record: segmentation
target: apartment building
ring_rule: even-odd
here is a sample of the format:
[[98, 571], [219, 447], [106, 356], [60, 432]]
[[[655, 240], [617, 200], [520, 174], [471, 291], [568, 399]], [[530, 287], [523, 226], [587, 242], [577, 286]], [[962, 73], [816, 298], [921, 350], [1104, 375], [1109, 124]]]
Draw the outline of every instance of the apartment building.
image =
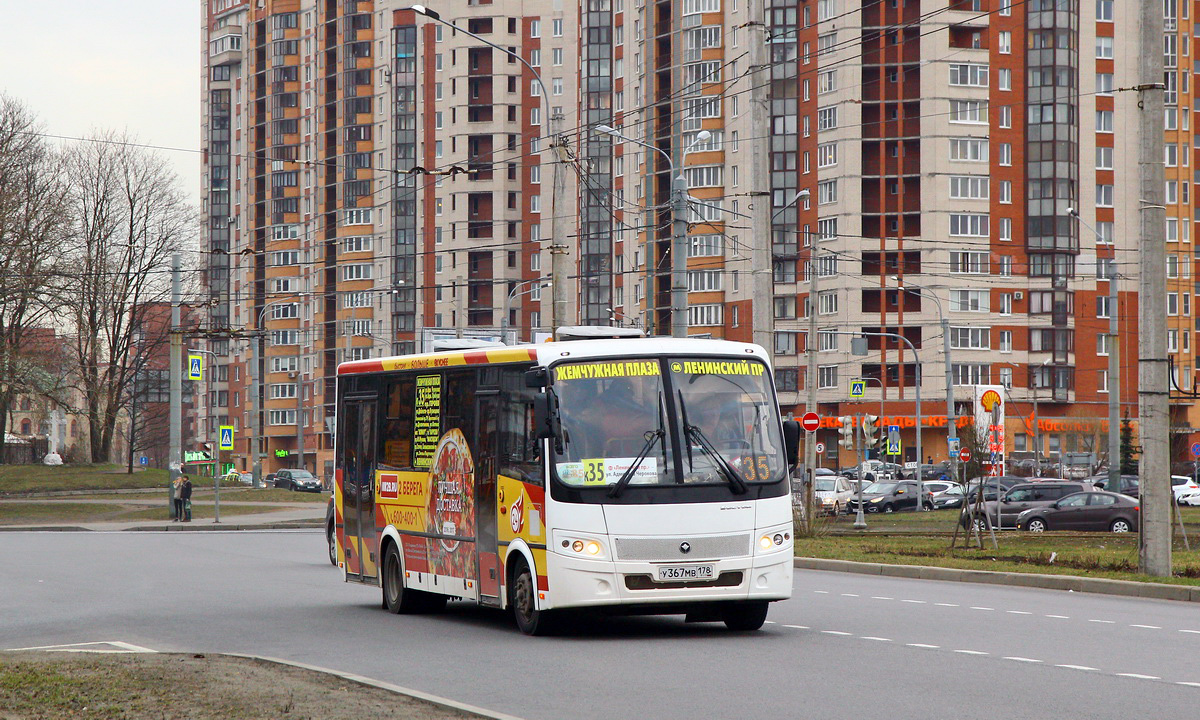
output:
[[[205, 17], [206, 241], [213, 326], [241, 329], [245, 337], [211, 343], [222, 367], [213, 416], [237, 427], [237, 456], [248, 459], [257, 379], [267, 469], [303, 464], [320, 474], [330, 470], [335, 366], [345, 359], [427, 350], [438, 337], [537, 338], [550, 329], [550, 244], [568, 246], [567, 324], [621, 324], [670, 333], [673, 254], [672, 179], [682, 174], [690, 189], [686, 243], [687, 322], [691, 335], [771, 342], [784, 410], [803, 411], [810, 382], [817, 382], [818, 410], [828, 418], [876, 409], [902, 429], [904, 457], [915, 459], [915, 384], [922, 381], [925, 455], [945, 457], [945, 318], [956, 416], [974, 416], [975, 385], [1001, 386], [1007, 410], [1006, 450], [1081, 451], [1103, 451], [1107, 396], [1108, 313], [1120, 314], [1122, 407], [1136, 416], [1137, 279], [1136, 94], [1136, 7], [1104, 0], [922, 2], [918, 0], [586, 0], [582, 2], [461, 2], [430, 8], [486, 43], [390, 0], [208, 0]], [[1167, 60], [1168, 272], [1175, 383], [1173, 424], [1182, 442], [1190, 436], [1194, 381], [1190, 184], [1191, 24], [1186, 7], [1165, 3]], [[553, 193], [552, 117], [566, 140], [566, 193]], [[851, 353], [850, 335], [863, 332], [904, 336], [869, 336], [866, 357]], [[827, 463], [841, 463], [833, 427], [822, 431]], [[866, 380], [865, 397], [849, 398], [850, 379]], [[814, 379], [804, 369], [810, 342], [818, 357]], [[1110, 308], [1109, 282], [1117, 282], [1120, 300]]]

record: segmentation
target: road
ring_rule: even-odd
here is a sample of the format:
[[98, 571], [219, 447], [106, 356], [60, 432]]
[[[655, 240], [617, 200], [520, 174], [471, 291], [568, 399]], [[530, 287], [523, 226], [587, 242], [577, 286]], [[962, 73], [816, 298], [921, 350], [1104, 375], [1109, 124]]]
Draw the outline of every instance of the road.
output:
[[599, 619], [572, 635], [554, 638], [524, 638], [498, 613], [455, 603], [442, 616], [396, 617], [379, 610], [379, 590], [344, 583], [325, 559], [324, 537], [319, 531], [227, 533], [8, 533], [0, 535], [5, 561], [0, 567], [0, 649], [116, 640], [162, 651], [233, 652], [260, 654], [356, 673], [534, 720], [561, 718], [853, 717], [860, 718], [1127, 718], [1140, 716], [1191, 717], [1200, 699], [1200, 613], [1193, 604], [798, 570], [794, 599], [773, 606], [769, 624], [759, 633], [734, 634], [715, 624], [686, 625], [677, 617]]

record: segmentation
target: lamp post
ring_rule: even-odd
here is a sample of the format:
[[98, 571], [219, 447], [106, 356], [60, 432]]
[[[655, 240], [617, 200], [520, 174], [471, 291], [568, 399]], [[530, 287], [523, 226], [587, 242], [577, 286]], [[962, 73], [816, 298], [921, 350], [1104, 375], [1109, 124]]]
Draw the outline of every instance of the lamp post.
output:
[[[682, 338], [687, 336], [687, 277], [686, 273], [688, 190], [687, 181], [681, 174], [677, 175], [675, 165], [669, 153], [658, 147], [626, 136], [610, 126], [601, 124], [593, 127], [597, 132], [656, 151], [666, 160], [671, 178], [672, 243], [671, 284], [671, 333], [673, 337]], [[711, 139], [710, 131], [702, 130], [682, 154], [686, 154], [695, 144]], [[648, 296], [652, 289], [647, 287]]]
[[[544, 279], [539, 279], [527, 280], [519, 282], [507, 293], [503, 307], [503, 312], [501, 320], [501, 326], [502, 332], [501, 337], [504, 343], [508, 344], [508, 329], [510, 325], [509, 319], [512, 301], [517, 297], [530, 293], [537, 289], [553, 286], [553, 281]], [[529, 283], [531, 286], [517, 293], [518, 288]], [[519, 343], [519, 328], [516, 340]]]
[[551, 273], [553, 280], [551, 323], [552, 334], [556, 334], [559, 327], [566, 324], [567, 304], [567, 247], [561, 226], [562, 221], [558, 206], [559, 199], [566, 196], [565, 179], [562, 166], [566, 159], [565, 146], [560, 127], [561, 117], [557, 115], [551, 116], [552, 109], [545, 85], [536, 69], [520, 55], [494, 43], [441, 17], [440, 13], [423, 5], [413, 5], [408, 8], [423, 16], [447, 26], [519, 61], [535, 78], [543, 102], [543, 115], [550, 125], [551, 147], [556, 155], [552, 171], [553, 192], [550, 201], [551, 223], [551, 236], [549, 249], [551, 256]]
[[[948, 430], [947, 441], [951, 477], [957, 477], [957, 467], [958, 459], [957, 452], [949, 450], [958, 444], [957, 429], [957, 418], [954, 404], [953, 389], [953, 379], [949, 322], [939, 298], [929, 288], [911, 282], [905, 285], [905, 280], [898, 275], [891, 278], [898, 283], [901, 291], [931, 298], [937, 310], [942, 331], [945, 373], [947, 426]], [[922, 462], [919, 457], [918, 463]]]

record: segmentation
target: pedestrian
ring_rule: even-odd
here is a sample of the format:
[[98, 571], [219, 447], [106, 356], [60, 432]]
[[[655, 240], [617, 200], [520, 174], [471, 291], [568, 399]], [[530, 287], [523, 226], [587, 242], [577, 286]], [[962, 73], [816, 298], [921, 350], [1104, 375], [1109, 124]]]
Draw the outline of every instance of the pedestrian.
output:
[[192, 518], [191, 507], [192, 483], [187, 475], [182, 475], [182, 482], [181, 491], [183, 518], [183, 522], [191, 522]]
[[172, 484], [172, 519], [175, 523], [181, 521], [183, 517], [183, 501], [182, 497], [183, 481], [182, 476], [175, 478]]

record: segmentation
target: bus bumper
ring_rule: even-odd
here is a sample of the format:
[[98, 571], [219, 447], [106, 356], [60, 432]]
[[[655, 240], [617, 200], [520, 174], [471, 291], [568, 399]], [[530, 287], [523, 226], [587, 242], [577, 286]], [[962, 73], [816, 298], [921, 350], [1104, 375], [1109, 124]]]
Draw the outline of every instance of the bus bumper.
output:
[[706, 582], [676, 583], [661, 583], [653, 581], [658, 566], [667, 563], [590, 560], [570, 557], [554, 552], [547, 552], [549, 588], [542, 605], [543, 609], [616, 605], [660, 605], [749, 600], [784, 600], [792, 596], [793, 558], [789, 548], [785, 551], [750, 557], [733, 558], [711, 561], [717, 580]]

